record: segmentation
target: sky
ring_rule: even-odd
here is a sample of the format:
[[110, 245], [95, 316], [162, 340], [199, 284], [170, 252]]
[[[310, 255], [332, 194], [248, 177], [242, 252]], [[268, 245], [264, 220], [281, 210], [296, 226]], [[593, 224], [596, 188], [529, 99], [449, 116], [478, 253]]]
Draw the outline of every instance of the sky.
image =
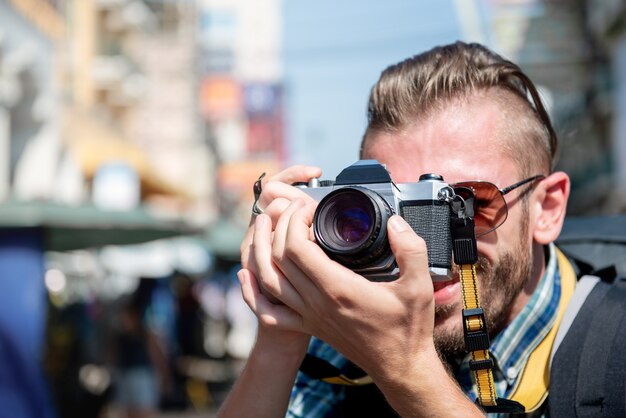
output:
[[343, 169], [358, 160], [358, 149], [366, 123], [366, 104], [370, 89], [387, 66], [438, 45], [462, 39], [462, 32], [453, 0], [429, 1], [389, 0], [377, 2], [354, 0], [302, 2], [285, 0], [284, 6], [283, 52], [284, 56], [287, 152], [292, 164], [308, 164], [323, 167], [323, 178], [332, 179]]

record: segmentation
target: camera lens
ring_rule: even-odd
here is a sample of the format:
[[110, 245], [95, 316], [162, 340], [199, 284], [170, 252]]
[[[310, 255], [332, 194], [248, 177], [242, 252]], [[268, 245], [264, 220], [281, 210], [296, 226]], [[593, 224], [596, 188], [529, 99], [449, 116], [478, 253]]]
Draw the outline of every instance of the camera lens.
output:
[[386, 201], [379, 195], [371, 190], [355, 186], [338, 189], [328, 194], [319, 204], [314, 217], [314, 234], [319, 245], [326, 251], [328, 255], [350, 268], [362, 267], [388, 251], [388, 245], [386, 237], [386, 223], [392, 212]]

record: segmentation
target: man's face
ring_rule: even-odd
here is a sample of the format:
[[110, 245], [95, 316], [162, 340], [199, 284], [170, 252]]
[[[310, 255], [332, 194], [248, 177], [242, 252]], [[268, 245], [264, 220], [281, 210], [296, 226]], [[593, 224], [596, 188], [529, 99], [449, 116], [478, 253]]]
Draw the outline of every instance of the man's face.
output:
[[[516, 163], [503, 152], [504, 130], [501, 119], [502, 115], [495, 104], [486, 98], [474, 99], [464, 103], [453, 102], [443, 111], [400, 132], [389, 134], [383, 133], [375, 134], [368, 139], [363, 152], [363, 158], [376, 159], [386, 165], [395, 183], [416, 182], [421, 174], [432, 173], [443, 175], [445, 182], [452, 183], [471, 180], [486, 180], [501, 188], [522, 180]], [[506, 195], [509, 212], [506, 222], [496, 230], [478, 239], [479, 260], [477, 268], [480, 299], [491, 331], [499, 330], [512, 319], [528, 296], [523, 290], [531, 274], [531, 255], [532, 241], [529, 234], [528, 204], [520, 198], [523, 188]], [[464, 348], [461, 319], [461, 293], [458, 272], [454, 271], [454, 280], [434, 284], [434, 293], [436, 318], [435, 329], [435, 343], [442, 353], [448, 355], [462, 352]]]

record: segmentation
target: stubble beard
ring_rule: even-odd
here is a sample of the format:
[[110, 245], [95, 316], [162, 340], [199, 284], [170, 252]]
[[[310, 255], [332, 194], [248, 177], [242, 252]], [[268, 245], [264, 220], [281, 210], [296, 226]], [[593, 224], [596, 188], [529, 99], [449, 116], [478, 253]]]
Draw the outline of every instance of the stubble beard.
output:
[[[530, 279], [532, 266], [532, 249], [527, 245], [528, 239], [528, 224], [525, 220], [520, 227], [519, 238], [513, 250], [507, 250], [500, 253], [497, 263], [492, 263], [484, 257], [480, 256], [476, 266], [476, 270], [478, 278], [478, 290], [491, 338], [506, 326], [514, 300], [520, 293]], [[435, 319], [441, 319], [451, 315], [458, 314], [459, 318], [452, 329], [439, 329], [435, 326], [434, 335], [434, 343], [441, 356], [445, 358], [458, 355], [465, 352], [465, 347], [462, 329], [461, 319], [457, 304], [435, 306]], [[528, 219], [524, 215], [523, 219]]]

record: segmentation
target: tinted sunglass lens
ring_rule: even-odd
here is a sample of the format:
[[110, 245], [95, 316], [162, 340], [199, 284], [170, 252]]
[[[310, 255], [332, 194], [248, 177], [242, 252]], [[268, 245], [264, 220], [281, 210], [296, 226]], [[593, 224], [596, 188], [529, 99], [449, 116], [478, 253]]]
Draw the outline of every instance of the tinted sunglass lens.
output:
[[[504, 198], [497, 187], [491, 183], [487, 182], [463, 182], [456, 185], [461, 187], [470, 188], [474, 194], [474, 214], [475, 232], [476, 238], [484, 235], [496, 229], [506, 220], [507, 214], [507, 207]], [[461, 193], [462, 198], [464, 193]]]

